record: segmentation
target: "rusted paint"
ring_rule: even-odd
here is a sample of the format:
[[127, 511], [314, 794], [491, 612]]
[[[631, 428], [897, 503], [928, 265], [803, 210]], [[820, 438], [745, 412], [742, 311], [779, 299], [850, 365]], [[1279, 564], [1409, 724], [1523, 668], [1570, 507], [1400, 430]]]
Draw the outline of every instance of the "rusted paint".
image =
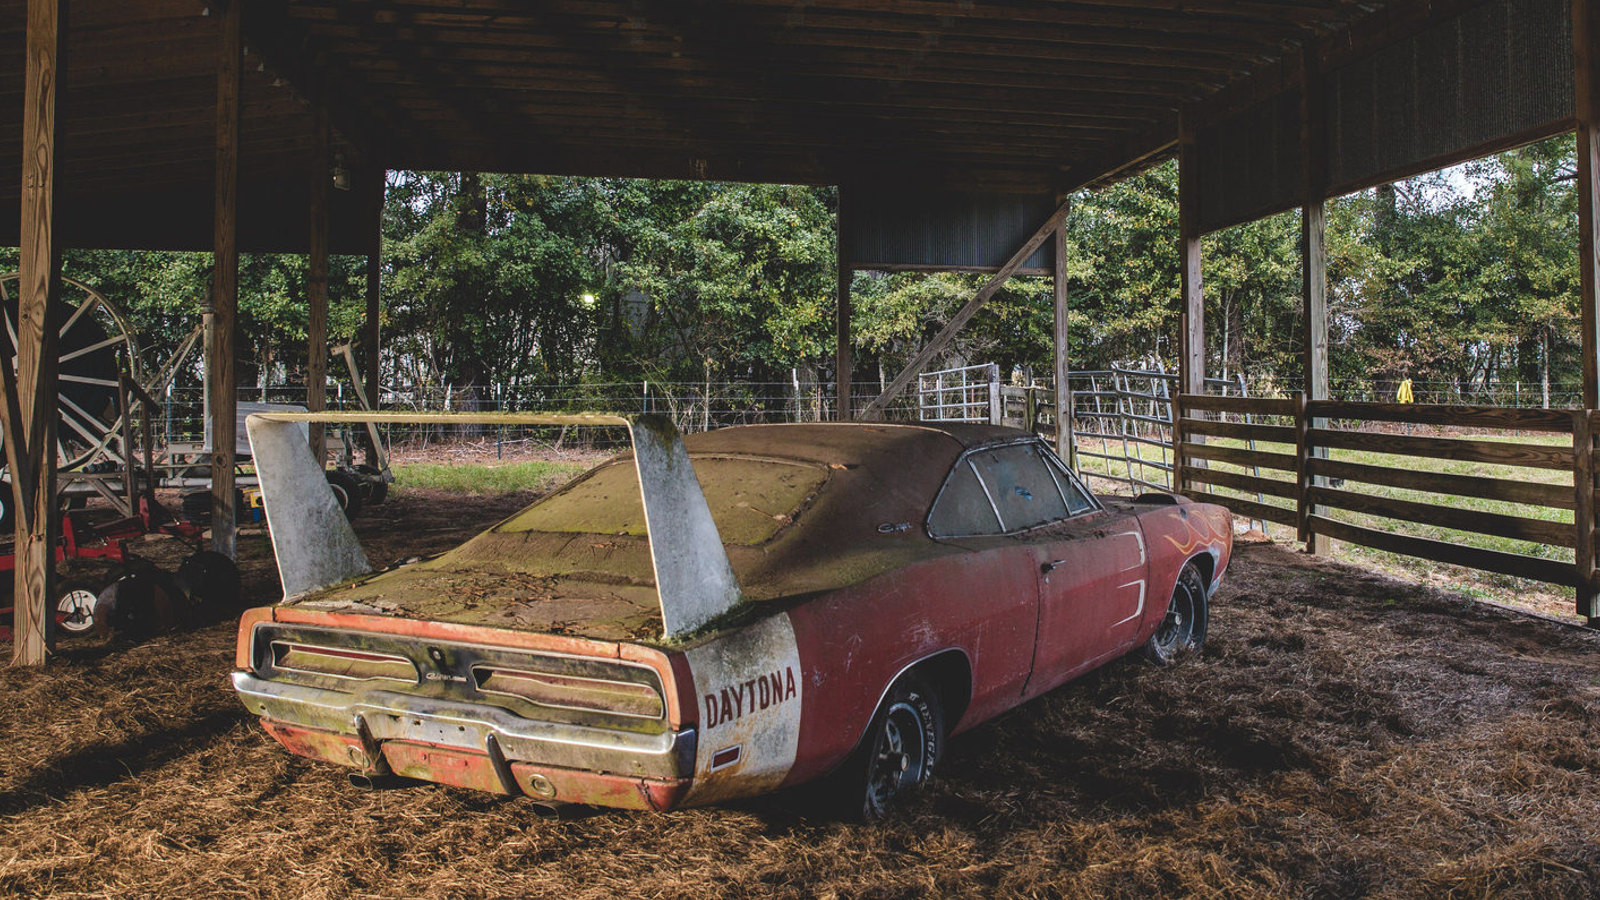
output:
[[237, 632], [236, 655], [236, 669], [247, 670], [251, 668], [252, 662], [251, 656], [252, 638], [255, 626], [263, 622], [273, 621], [277, 609], [273, 607], [259, 607], [246, 610], [241, 617]]
[[[752, 604], [677, 645], [637, 633], [617, 616], [539, 631], [535, 620], [498, 617], [492, 592], [476, 609], [446, 595], [417, 609], [380, 609], [394, 585], [408, 585], [399, 595], [447, 594], [452, 580], [548, 588], [551, 600], [583, 600], [595, 614], [653, 587], [638, 574], [650, 557], [642, 536], [496, 529], [433, 561], [270, 611], [252, 611], [241, 625], [240, 666], [248, 666], [251, 628], [276, 623], [347, 630], [356, 646], [417, 656], [394, 640], [429, 642], [441, 680], [404, 688], [418, 703], [415, 723], [372, 718], [388, 756], [413, 776], [494, 791], [514, 789], [563, 801], [643, 809], [717, 802], [811, 779], [832, 769], [855, 748], [886, 691], [906, 669], [933, 661], [955, 731], [962, 731], [1146, 641], [1160, 624], [1178, 571], [1189, 559], [1200, 559], [1219, 579], [1231, 550], [1232, 519], [1224, 509], [1185, 501], [1160, 505], [1119, 502], [1015, 535], [933, 540], [922, 526], [948, 469], [969, 446], [1020, 439], [1012, 430], [830, 425], [731, 429], [692, 438], [694, 454], [720, 458], [780, 456], [827, 470], [821, 481], [750, 487], [745, 496], [798, 504], [777, 526], [739, 532], [753, 544], [727, 543], [728, 556]], [[450, 643], [641, 664], [656, 674], [667, 710], [643, 735], [619, 714], [563, 711], [529, 721], [515, 706], [455, 683], [474, 653], [492, 662], [487, 651], [442, 646]], [[316, 719], [315, 709], [355, 709], [331, 689], [319, 697], [277, 695], [241, 674], [235, 678], [248, 703], [288, 712], [303, 703], [307, 722], [337, 732], [345, 722]], [[599, 726], [606, 736], [574, 756], [523, 727]], [[337, 741], [296, 739], [285, 746], [320, 758], [356, 743], [341, 735]], [[637, 762], [651, 740], [660, 744], [652, 769]], [[477, 746], [506, 747], [502, 768]], [[909, 528], [879, 529], [882, 522], [912, 522]], [[475, 703], [486, 721], [468, 721]]]
[[[795, 635], [787, 614], [779, 613], [684, 652], [694, 679], [700, 726], [695, 767], [695, 782], [686, 800], [699, 804], [774, 788], [784, 782], [798, 754], [805, 679]], [[732, 747], [742, 748], [736, 764], [716, 766], [715, 754]]]
[[388, 775], [389, 769], [383, 758], [371, 756], [359, 737], [282, 723], [263, 717], [260, 722], [267, 733], [294, 754], [355, 768], [363, 772]]
[[455, 749], [425, 744], [399, 741], [386, 741], [382, 746], [383, 755], [395, 775], [499, 794], [507, 793], [489, 756]]
[[[689, 787], [690, 779], [655, 780], [651, 779], [635, 779], [606, 774], [512, 762], [511, 769], [518, 785], [527, 795], [562, 802], [624, 809], [665, 811], [679, 806]], [[530, 783], [534, 776], [543, 777], [554, 789], [554, 794], [542, 793]]]
[[[704, 471], [707, 496], [718, 499], [728, 558], [746, 599], [768, 601], [838, 589], [922, 560], [960, 554], [960, 549], [931, 540], [920, 528], [931, 498], [951, 464], [970, 443], [1002, 436], [1015, 440], [1015, 432], [976, 426], [955, 429], [851, 424], [757, 426], [691, 435], [684, 442], [692, 459], [774, 461], [762, 484], [743, 484], [751, 474], [749, 465]], [[658, 642], [663, 633], [648, 540], [641, 534], [574, 534], [566, 530], [528, 531], [532, 525], [565, 529], [590, 518], [579, 510], [573, 520], [542, 521], [540, 503], [441, 557], [303, 599], [297, 606], [384, 608], [396, 615], [546, 632], [554, 622], [578, 635], [610, 641]], [[637, 478], [611, 478], [604, 466], [543, 502], [561, 504], [585, 484], [618, 504], [639, 507]], [[775, 529], [756, 529], [739, 523], [758, 512], [788, 520]], [[887, 535], [877, 531], [882, 521], [917, 522], [918, 527]], [[641, 530], [626, 514], [611, 523], [624, 532]], [[626, 474], [632, 459], [625, 453], [608, 470]]]

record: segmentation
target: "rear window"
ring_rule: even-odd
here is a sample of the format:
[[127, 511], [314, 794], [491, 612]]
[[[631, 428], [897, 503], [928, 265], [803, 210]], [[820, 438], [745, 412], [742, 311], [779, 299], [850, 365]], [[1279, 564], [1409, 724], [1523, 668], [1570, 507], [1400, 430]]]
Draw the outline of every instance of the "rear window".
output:
[[[813, 464], [763, 458], [727, 457], [693, 457], [691, 461], [724, 544], [753, 545], [768, 541], [793, 520], [805, 502], [819, 490], [828, 477], [826, 468]], [[636, 467], [630, 459], [607, 464], [496, 528], [501, 532], [529, 532], [578, 533], [644, 536], [647, 532]]]

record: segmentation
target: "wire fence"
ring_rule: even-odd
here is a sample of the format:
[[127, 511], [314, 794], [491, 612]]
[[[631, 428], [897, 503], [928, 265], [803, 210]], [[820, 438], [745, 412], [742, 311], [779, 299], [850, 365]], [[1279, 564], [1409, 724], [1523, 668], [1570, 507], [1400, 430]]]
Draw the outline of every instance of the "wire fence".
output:
[[[604, 382], [575, 384], [384, 387], [379, 398], [383, 409], [425, 411], [592, 412], [648, 412], [668, 414], [685, 433], [743, 424], [833, 421], [836, 417], [835, 384], [804, 377], [797, 372], [790, 380], [773, 382]], [[1160, 483], [1170, 462], [1158, 451], [1149, 477], [1140, 472], [1144, 454], [1133, 452], [1133, 445], [1170, 443], [1170, 374], [1157, 368], [1117, 367], [1073, 373], [1074, 419], [1081, 447], [1087, 438], [1133, 482]], [[983, 419], [991, 407], [996, 383], [1006, 380], [991, 364], [927, 375], [885, 411], [889, 420], [949, 417]], [[1571, 408], [1581, 404], [1581, 386], [1573, 383], [1529, 384], [1518, 382], [1469, 383], [1412, 380], [1414, 402], [1513, 407]], [[482, 426], [435, 426], [383, 425], [385, 440], [402, 447], [425, 447], [438, 441], [495, 441], [497, 446], [549, 445], [561, 440], [611, 446], [626, 438], [602, 433], [562, 435], [558, 429]], [[202, 388], [172, 386], [159, 399], [162, 408], [154, 432], [166, 443], [202, 443], [204, 396]], [[1209, 390], [1263, 397], [1284, 397], [1300, 386], [1292, 380], [1251, 377], [1248, 373], [1228, 379], [1208, 379]], [[1333, 399], [1382, 402], [1395, 400], [1395, 383], [1377, 381], [1334, 383]], [[305, 387], [297, 385], [239, 388], [238, 401], [306, 406]], [[340, 381], [330, 381], [325, 404], [331, 411], [361, 408], [352, 387]], [[1044, 403], [1027, 422], [1053, 421], [1053, 387], [1046, 382], [1031, 385]], [[852, 384], [852, 406], [859, 411], [881, 393], [882, 383], [871, 381]], [[1014, 405], [1015, 385], [1006, 385], [1006, 404]], [[1015, 418], [1007, 405], [1003, 421]]]
[[[1507, 381], [1474, 381], [1422, 380], [1412, 379], [1413, 403], [1523, 408], [1569, 409], [1582, 407], [1582, 384], [1578, 382], [1552, 382], [1547, 388], [1539, 382]], [[1330, 399], [1354, 402], [1396, 402], [1400, 381], [1388, 378], [1355, 380], [1333, 380], [1330, 385]], [[1251, 396], [1281, 399], [1303, 388], [1300, 378], [1273, 378], [1245, 371], [1244, 376]], [[1225, 380], [1235, 383], [1240, 375], [1234, 374]]]
[[[680, 383], [650, 381], [591, 383], [576, 385], [522, 385], [387, 387], [380, 392], [380, 405], [383, 410], [439, 411], [656, 413], [670, 415], [680, 430], [689, 433], [736, 425], [790, 422], [824, 422], [836, 419], [837, 398], [834, 383], [795, 378], [785, 382], [740, 382]], [[515, 426], [450, 425], [433, 427], [422, 423], [381, 425], [385, 440], [393, 445], [423, 447], [438, 441], [493, 440], [502, 445], [586, 442], [603, 447], [627, 440], [598, 429], [591, 434], [563, 436], [562, 429]], [[172, 387], [159, 398], [161, 409], [154, 430], [167, 444], [203, 442], [205, 395], [202, 388]], [[238, 390], [237, 401], [306, 407], [306, 388], [292, 385]], [[360, 410], [359, 398], [346, 384], [331, 382], [325, 404], [329, 410]], [[852, 407], [858, 411], [882, 392], [878, 381], [852, 384]], [[915, 397], [904, 396], [885, 411], [889, 420], [915, 420]]]

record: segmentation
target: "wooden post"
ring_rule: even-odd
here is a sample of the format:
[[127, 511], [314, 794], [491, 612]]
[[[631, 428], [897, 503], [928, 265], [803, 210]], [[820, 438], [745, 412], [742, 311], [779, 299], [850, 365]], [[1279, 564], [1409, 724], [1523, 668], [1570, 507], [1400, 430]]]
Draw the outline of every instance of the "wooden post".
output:
[[1577, 188], [1580, 243], [1579, 261], [1583, 372], [1583, 406], [1588, 409], [1600, 409], [1600, 230], [1596, 227], [1600, 219], [1600, 60], [1596, 60], [1596, 42], [1600, 40], [1600, 0], [1573, 0], [1575, 79], [1575, 110], [1577, 121]]
[[853, 312], [851, 296], [851, 284], [853, 273], [847, 253], [845, 211], [845, 190], [841, 184], [838, 190], [836, 221], [837, 291], [836, 312], [836, 388], [837, 392], [836, 421], [851, 421], [853, 417], [851, 386], [853, 367], [853, 354], [851, 320]]
[[1575, 558], [1577, 589], [1576, 613], [1587, 619], [1592, 627], [1600, 624], [1600, 592], [1596, 583], [1596, 558], [1594, 438], [1591, 418], [1595, 413], [1587, 408], [1573, 411], [1574, 488], [1575, 492]]
[[1180, 493], [1190, 488], [1184, 473], [1186, 466], [1180, 447], [1186, 438], [1181, 423], [1183, 412], [1181, 396], [1203, 394], [1205, 389], [1204, 318], [1202, 269], [1202, 237], [1199, 226], [1199, 173], [1194, 128], [1186, 115], [1180, 125], [1179, 159], [1179, 231], [1181, 304], [1178, 397], [1174, 399], [1172, 410], [1175, 448], [1173, 490]]
[[[308, 411], [317, 412], [326, 409], [328, 345], [327, 341], [328, 293], [328, 207], [330, 184], [329, 124], [325, 107], [318, 106], [314, 114], [315, 146], [310, 176], [310, 219], [308, 231], [308, 278], [307, 282], [308, 316], [306, 403]], [[326, 460], [325, 428], [322, 423], [310, 423], [309, 440], [313, 456], [321, 466]]]
[[1293, 393], [1294, 417], [1293, 423], [1296, 440], [1295, 467], [1295, 502], [1297, 529], [1297, 539], [1310, 543], [1309, 517], [1312, 512], [1309, 502], [1310, 475], [1309, 470], [1310, 443], [1305, 392]]
[[[1331, 399], [1328, 369], [1328, 324], [1325, 233], [1325, 196], [1327, 165], [1323, 87], [1315, 46], [1307, 46], [1303, 55], [1301, 147], [1304, 165], [1304, 190], [1301, 223], [1301, 241], [1303, 288], [1303, 384], [1306, 401], [1311, 402]], [[1303, 536], [1307, 552], [1314, 554], [1327, 554], [1331, 548], [1328, 537], [1307, 530]], [[1326, 419], [1307, 422], [1310, 428], [1326, 427]], [[1322, 515], [1322, 509], [1312, 508], [1307, 515]], [[1326, 448], [1317, 448], [1316, 455], [1326, 457]]]
[[373, 410], [379, 409], [380, 358], [382, 222], [386, 181], [385, 169], [375, 169], [377, 188], [372, 222], [374, 246], [367, 259], [365, 295], [365, 334], [362, 344], [364, 351], [364, 379], [369, 407]]
[[1073, 430], [1068, 321], [1068, 302], [1066, 270], [1066, 232], [1064, 223], [1055, 230], [1053, 242], [1053, 290], [1054, 298], [1053, 373], [1055, 388], [1055, 411], [1056, 445], [1058, 454], [1070, 469], [1077, 470], [1075, 439]]
[[[365, 308], [364, 335], [361, 343], [364, 353], [364, 367], [363, 378], [367, 408], [375, 410], [379, 409], [380, 380], [381, 266], [383, 208], [386, 188], [386, 170], [377, 167], [374, 171], [377, 182], [372, 216], [373, 248], [366, 261]], [[366, 461], [369, 466], [382, 467], [383, 457], [376, 444], [378, 431], [376, 425], [367, 429]]]
[[211, 302], [212, 327], [209, 332], [206, 357], [209, 409], [212, 437], [212, 549], [231, 558], [236, 557], [235, 482], [235, 447], [237, 438], [234, 341], [236, 324], [238, 263], [237, 214], [240, 84], [242, 49], [240, 0], [234, 0], [221, 9], [217, 93], [213, 284]]
[[57, 99], [64, 67], [62, 57], [67, 6], [66, 0], [28, 0], [27, 11], [22, 141], [24, 150], [21, 191], [16, 375], [13, 381], [8, 364], [0, 367], [4, 371], [6, 448], [10, 463], [15, 519], [16, 562], [14, 573], [13, 664], [43, 665], [50, 644], [57, 508], [55, 503], [58, 327], [55, 314], [60, 288], [60, 247], [54, 235], [54, 182], [56, 169]]
[[1573, 0], [1575, 107], [1577, 122], [1577, 186], [1580, 247], [1578, 257], [1580, 279], [1581, 343], [1583, 362], [1583, 428], [1574, 428], [1578, 534], [1577, 561], [1582, 582], [1577, 590], [1577, 613], [1600, 628], [1600, 594], [1595, 583], [1595, 532], [1593, 440], [1590, 417], [1600, 406], [1600, 61], [1596, 57], [1596, 46], [1600, 39], [1600, 0]]

